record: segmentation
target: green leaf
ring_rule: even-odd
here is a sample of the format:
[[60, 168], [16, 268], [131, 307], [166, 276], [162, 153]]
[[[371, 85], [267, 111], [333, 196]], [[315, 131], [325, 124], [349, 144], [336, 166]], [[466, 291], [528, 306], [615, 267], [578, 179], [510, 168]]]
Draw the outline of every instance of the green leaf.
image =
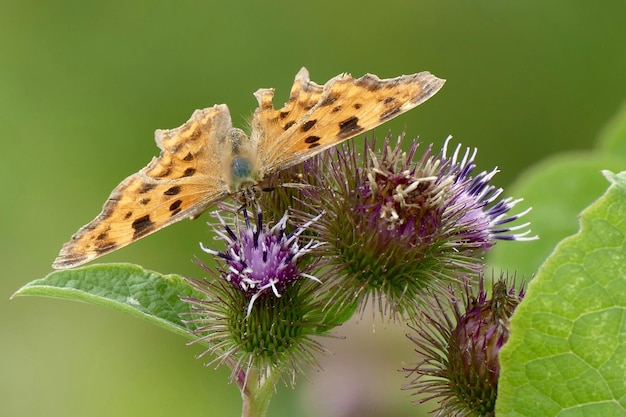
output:
[[178, 275], [162, 275], [156, 272], [146, 270], [136, 265], [128, 264], [97, 264], [90, 266], [67, 270], [55, 271], [43, 278], [31, 282], [18, 290], [13, 296], [33, 295], [67, 299], [102, 305], [149, 321], [190, 339], [189, 329], [182, 321], [180, 315], [190, 312], [189, 304], [181, 300], [180, 297], [203, 297]]
[[511, 338], [500, 353], [501, 370], [496, 416], [626, 416], [626, 174], [605, 174], [612, 184], [607, 193], [581, 214], [581, 232], [562, 241], [530, 284], [524, 300], [517, 309], [511, 321]]

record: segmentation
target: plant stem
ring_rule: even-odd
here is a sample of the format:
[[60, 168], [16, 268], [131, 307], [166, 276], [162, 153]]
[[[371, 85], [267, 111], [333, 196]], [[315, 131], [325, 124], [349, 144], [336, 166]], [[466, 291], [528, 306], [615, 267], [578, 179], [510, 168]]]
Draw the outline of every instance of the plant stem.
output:
[[240, 388], [243, 402], [242, 417], [263, 417], [266, 415], [272, 396], [275, 392], [277, 373], [269, 371], [260, 377], [255, 370], [250, 369], [247, 376], [244, 371], [240, 370], [237, 376], [237, 382]]

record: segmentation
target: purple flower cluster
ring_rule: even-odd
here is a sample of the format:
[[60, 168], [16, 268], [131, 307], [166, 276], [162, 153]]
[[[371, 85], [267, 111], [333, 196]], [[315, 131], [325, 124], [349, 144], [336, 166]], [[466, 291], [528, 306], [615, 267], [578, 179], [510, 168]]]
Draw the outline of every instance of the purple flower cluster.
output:
[[[527, 224], [510, 225], [528, 212], [510, 214], [520, 199], [501, 198], [503, 190], [490, 184], [498, 169], [474, 173], [477, 151], [457, 146], [449, 156], [450, 137], [437, 154], [430, 145], [418, 158], [418, 141], [413, 141], [405, 152], [400, 136], [395, 144], [388, 135], [378, 152], [375, 140], [366, 141], [364, 152], [359, 156], [350, 142], [269, 179], [273, 191], [258, 199], [260, 209], [253, 224], [246, 208], [228, 207], [232, 221], [216, 214], [215, 234], [225, 247], [222, 251], [200, 246], [217, 261], [218, 268], [204, 266], [213, 274], [213, 281], [189, 280], [207, 299], [190, 299], [197, 317], [187, 322], [196, 326], [196, 334], [222, 362], [230, 363], [235, 379], [245, 381], [252, 374], [261, 377], [287, 370], [292, 382], [300, 363], [314, 364], [313, 352], [324, 350], [314, 338], [340, 325], [372, 302], [383, 317], [408, 319], [418, 334], [410, 336], [425, 360], [408, 371], [418, 376], [406, 387], [439, 399], [443, 414], [466, 409], [485, 411], [494, 405], [499, 368], [498, 351], [508, 338], [508, 321], [524, 292], [517, 293], [502, 279], [494, 284], [491, 299], [483, 289], [484, 256], [498, 240], [533, 240]], [[481, 278], [478, 296], [471, 295], [471, 284]], [[461, 306], [455, 294], [460, 289], [465, 290], [465, 306]]]

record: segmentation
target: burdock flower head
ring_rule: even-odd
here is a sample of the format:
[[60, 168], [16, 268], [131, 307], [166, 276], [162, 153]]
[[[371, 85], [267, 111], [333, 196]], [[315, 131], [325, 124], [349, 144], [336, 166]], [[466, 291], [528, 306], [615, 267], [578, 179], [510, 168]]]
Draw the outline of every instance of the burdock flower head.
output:
[[526, 228], [527, 224], [509, 228], [504, 225], [517, 219], [525, 213], [514, 215], [507, 214], [520, 200], [499, 199], [502, 190], [489, 184], [498, 169], [474, 175], [476, 150], [462, 150], [460, 145], [448, 156], [449, 137], [439, 154], [433, 154], [432, 146], [427, 148], [421, 157], [417, 157], [418, 141], [413, 141], [406, 152], [401, 148], [402, 136], [394, 146], [390, 136], [386, 136], [381, 154], [375, 152], [375, 141], [366, 143], [363, 157], [358, 157], [350, 146], [341, 147], [334, 153], [312, 162], [313, 183], [319, 186], [303, 190], [303, 200], [318, 210], [325, 209], [327, 214], [313, 227], [321, 240], [328, 242], [328, 253], [332, 254], [337, 278], [329, 282], [336, 290], [330, 303], [349, 306], [356, 299], [361, 309], [369, 298], [378, 300], [379, 311], [412, 315], [416, 314], [423, 287], [446, 288], [450, 282], [462, 282], [468, 274], [475, 274], [483, 269], [483, 255], [498, 239], [523, 240], [528, 232], [516, 233], [519, 228]]
[[414, 328], [416, 333], [407, 335], [417, 346], [416, 351], [421, 361], [416, 367], [403, 369], [410, 375], [415, 375], [415, 379], [403, 388], [423, 396], [421, 403], [435, 398], [439, 405], [435, 412], [442, 416], [493, 416], [497, 394], [497, 387], [499, 372], [499, 350], [509, 339], [509, 321], [515, 309], [524, 297], [523, 284], [520, 290], [516, 292], [514, 280], [510, 282], [502, 277], [492, 284], [491, 298], [484, 289], [484, 280], [481, 275], [478, 295], [474, 296], [469, 285], [465, 286], [465, 299], [456, 296], [455, 291], [451, 288], [448, 296], [442, 301], [441, 295], [434, 297], [429, 309], [424, 309]]
[[228, 363], [233, 371], [233, 376], [243, 386], [252, 374], [262, 381], [277, 373], [286, 381], [293, 383], [297, 371], [302, 361], [308, 364], [315, 363], [312, 350], [318, 351], [322, 348], [309, 336], [320, 333], [321, 312], [311, 295], [320, 282], [308, 273], [316, 262], [309, 254], [322, 243], [312, 240], [302, 243], [301, 233], [311, 224], [304, 224], [288, 234], [285, 229], [288, 219], [286, 214], [272, 227], [263, 224], [262, 213], [257, 214], [256, 224], [251, 223], [245, 208], [243, 214], [244, 224], [234, 231], [220, 215], [216, 214], [220, 224], [214, 228], [218, 238], [227, 244], [223, 252], [201, 246], [204, 251], [213, 256], [221, 266], [218, 271], [203, 265], [212, 275], [212, 280], [188, 280], [206, 297], [202, 299], [187, 299], [193, 310], [193, 318], [186, 322], [195, 327], [194, 333], [199, 337], [194, 342], [206, 342], [210, 347], [204, 354], [215, 354], [219, 363]]

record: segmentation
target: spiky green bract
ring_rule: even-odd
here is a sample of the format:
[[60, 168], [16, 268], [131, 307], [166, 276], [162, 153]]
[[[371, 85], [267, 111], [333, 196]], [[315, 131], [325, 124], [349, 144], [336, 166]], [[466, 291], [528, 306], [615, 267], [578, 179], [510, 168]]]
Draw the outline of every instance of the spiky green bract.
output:
[[[197, 326], [194, 332], [199, 338], [191, 343], [204, 342], [210, 347], [198, 357], [212, 355], [216, 357], [206, 365], [217, 364], [228, 364], [232, 371], [232, 377], [242, 387], [249, 383], [261, 383], [277, 373], [286, 385], [294, 385], [297, 373], [305, 366], [318, 366], [314, 354], [324, 351], [323, 347], [311, 337], [321, 333], [319, 324], [323, 317], [320, 306], [312, 301], [314, 285], [310, 282], [300, 281], [292, 285], [279, 297], [269, 294], [259, 297], [248, 311], [251, 299], [218, 276], [211, 280], [190, 280], [191, 284], [206, 296], [202, 299], [186, 299], [191, 305], [194, 317], [186, 321]], [[258, 379], [254, 381], [247, 380], [251, 375]]]
[[414, 380], [403, 387], [422, 397], [419, 403], [434, 399], [439, 406], [432, 412], [439, 416], [493, 416], [497, 394], [497, 386], [500, 367], [498, 357], [501, 348], [509, 338], [509, 320], [524, 295], [523, 285], [517, 293], [514, 281], [501, 277], [492, 284], [491, 299], [484, 288], [484, 278], [480, 276], [478, 296], [474, 295], [469, 285], [464, 286], [464, 295], [458, 296], [456, 287], [451, 287], [448, 296], [433, 295], [428, 309], [424, 309], [412, 329], [416, 332], [406, 336], [417, 345], [416, 352], [420, 361], [415, 367], [402, 369]]

